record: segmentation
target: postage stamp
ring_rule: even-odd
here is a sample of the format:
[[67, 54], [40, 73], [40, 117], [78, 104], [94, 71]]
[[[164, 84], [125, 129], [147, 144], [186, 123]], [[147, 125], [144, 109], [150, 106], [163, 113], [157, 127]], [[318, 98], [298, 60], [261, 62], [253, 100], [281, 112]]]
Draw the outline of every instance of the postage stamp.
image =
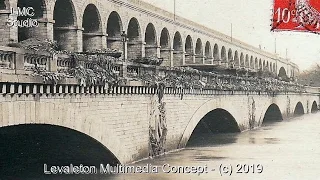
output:
[[275, 0], [274, 3], [272, 23], [271, 31], [280, 31], [284, 30], [295, 31], [306, 31], [316, 33], [320, 33], [320, 2], [317, 0]]

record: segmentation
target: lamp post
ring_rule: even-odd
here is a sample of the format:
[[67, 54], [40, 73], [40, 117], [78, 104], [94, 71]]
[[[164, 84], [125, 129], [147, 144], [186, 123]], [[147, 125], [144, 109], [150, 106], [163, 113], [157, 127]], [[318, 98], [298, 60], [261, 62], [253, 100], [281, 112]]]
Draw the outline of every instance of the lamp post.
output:
[[121, 39], [123, 43], [123, 61], [127, 62], [127, 42], [128, 40], [127, 35], [124, 30], [123, 32], [122, 30]]
[[127, 75], [127, 60], [128, 62], [127, 57], [127, 44], [128, 40], [127, 35], [124, 30], [123, 32], [122, 30], [121, 39], [123, 43], [123, 59], [124, 63], [122, 64], [121, 75], [122, 77], [126, 77]]

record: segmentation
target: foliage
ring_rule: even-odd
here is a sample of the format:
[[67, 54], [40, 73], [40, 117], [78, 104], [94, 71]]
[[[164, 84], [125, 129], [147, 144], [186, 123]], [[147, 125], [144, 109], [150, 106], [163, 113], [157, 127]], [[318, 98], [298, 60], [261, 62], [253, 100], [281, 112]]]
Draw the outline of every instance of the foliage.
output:
[[298, 78], [298, 82], [302, 84], [311, 86], [320, 87], [320, 64], [315, 64], [312, 68], [301, 73]]
[[44, 70], [37, 65], [36, 65], [33, 70], [34, 71], [32, 75], [33, 76], [38, 76], [42, 78], [44, 83], [51, 83], [55, 85], [57, 85], [59, 81], [64, 80], [67, 76], [67, 75], [62, 73], [48, 72]]
[[150, 56], [152, 57], [146, 57], [133, 59], [132, 61], [136, 63], [138, 63], [150, 65], [156, 65], [158, 66], [162, 64], [163, 60], [162, 58], [157, 58], [159, 57]]

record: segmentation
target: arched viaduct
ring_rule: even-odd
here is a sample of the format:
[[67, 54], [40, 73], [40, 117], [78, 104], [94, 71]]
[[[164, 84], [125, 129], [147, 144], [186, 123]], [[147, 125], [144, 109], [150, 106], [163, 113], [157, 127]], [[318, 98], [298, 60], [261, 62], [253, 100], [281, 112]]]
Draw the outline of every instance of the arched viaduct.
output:
[[[0, 102], [0, 127], [27, 124], [41, 124], [68, 127], [70, 131], [75, 130], [91, 137], [98, 141], [110, 151], [122, 163], [129, 163], [149, 156], [150, 148], [149, 126], [154, 126], [154, 119], [160, 115], [156, 110], [158, 106], [158, 98], [155, 89], [144, 87], [115, 87], [112, 93], [103, 91], [102, 87], [96, 87], [86, 93], [77, 87], [77, 91], [64, 87], [67, 85], [60, 85], [63, 90], [55, 93], [44, 93], [43, 86], [32, 85], [34, 92], [24, 93], [14, 87], [1, 91]], [[165, 148], [168, 151], [185, 147], [190, 136], [199, 122], [208, 114], [215, 110], [222, 110], [228, 112], [239, 130], [243, 131], [261, 126], [264, 119], [273, 118], [267, 114], [281, 113], [282, 119], [297, 114], [314, 112], [318, 111], [320, 102], [318, 94], [307, 93], [297, 94], [279, 94], [272, 96], [265, 93], [241, 92], [205, 90], [187, 90], [183, 92], [166, 87], [164, 93], [165, 113], [167, 128]], [[224, 116], [209, 120], [213, 122], [219, 119], [220, 124], [227, 125], [230, 118]], [[269, 107], [275, 107], [272, 111]]]
[[[35, 0], [31, 1], [19, 0], [1, 0], [0, 3], [0, 45], [6, 45], [10, 42], [17, 42], [25, 39], [34, 37], [55, 40], [59, 43], [61, 50], [78, 51], [83, 51], [106, 48], [118, 49], [125, 52], [124, 57], [129, 59], [133, 59], [139, 57], [145, 57], [156, 56], [164, 59], [164, 65], [169, 66], [177, 66], [195, 64], [217, 65], [217, 64], [239, 68], [249, 69], [253, 71], [266, 70], [278, 75], [286, 77], [294, 77], [298, 72], [297, 66], [286, 59], [281, 58], [273, 54], [265, 52], [260, 49], [256, 48], [218, 32], [177, 16], [174, 21], [173, 14], [172, 14], [144, 2], [131, 0], [121, 0], [117, 1], [107, 0]], [[33, 28], [28, 28], [8, 27], [6, 24], [8, 18], [24, 21], [27, 17], [17, 17], [11, 14], [11, 8], [15, 9], [30, 6], [35, 8], [35, 16], [31, 17], [38, 20], [40, 26]]]

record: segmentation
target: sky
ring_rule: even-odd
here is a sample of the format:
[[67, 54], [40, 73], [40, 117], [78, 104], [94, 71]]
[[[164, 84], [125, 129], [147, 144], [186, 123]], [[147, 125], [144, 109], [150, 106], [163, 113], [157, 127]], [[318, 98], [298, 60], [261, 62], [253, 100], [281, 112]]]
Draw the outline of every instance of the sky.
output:
[[[202, 0], [176, 0], [176, 14], [180, 16], [206, 26], [230, 36], [231, 34], [231, 23], [232, 25], [232, 36], [237, 39], [249, 44], [258, 48], [261, 44], [262, 49], [268, 52], [274, 53], [275, 52], [284, 58], [289, 58], [290, 60], [298, 65], [300, 70], [306, 70], [316, 63], [320, 63], [320, 35], [306, 32], [293, 32], [289, 31], [283, 32], [271, 32], [271, 23], [273, 4], [273, 0]], [[174, 0], [142, 0], [173, 13], [174, 11]]]

